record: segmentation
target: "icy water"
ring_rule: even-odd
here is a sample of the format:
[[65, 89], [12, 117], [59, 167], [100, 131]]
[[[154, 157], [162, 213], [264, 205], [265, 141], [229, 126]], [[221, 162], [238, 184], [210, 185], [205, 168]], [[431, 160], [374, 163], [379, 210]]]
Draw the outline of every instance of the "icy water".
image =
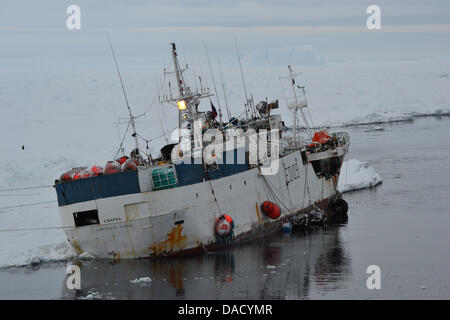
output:
[[[66, 263], [52, 264], [0, 270], [0, 299], [81, 299], [85, 298], [118, 299], [446, 299], [450, 298], [450, 196], [450, 141], [448, 137], [450, 118], [427, 118], [406, 122], [378, 125], [383, 127], [384, 131], [369, 131], [373, 126], [350, 127], [351, 143], [349, 159], [355, 158], [369, 163], [383, 177], [383, 184], [374, 188], [344, 194], [349, 204], [349, 220], [346, 224], [315, 230], [311, 233], [277, 234], [265, 239], [248, 243], [226, 251], [180, 258], [122, 261], [115, 263], [108, 261], [85, 261], [81, 263], [81, 290], [66, 289]], [[370, 264], [381, 268], [381, 290], [369, 290], [365, 283], [369, 276], [365, 271]], [[131, 281], [149, 276], [151, 281], [135, 283]]]

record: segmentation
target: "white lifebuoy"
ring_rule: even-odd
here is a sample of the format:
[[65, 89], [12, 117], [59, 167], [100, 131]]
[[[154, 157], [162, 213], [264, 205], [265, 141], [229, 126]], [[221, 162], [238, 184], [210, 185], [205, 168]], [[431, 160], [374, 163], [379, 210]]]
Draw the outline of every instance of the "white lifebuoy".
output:
[[230, 222], [225, 219], [219, 219], [216, 224], [215, 230], [217, 235], [221, 237], [226, 237], [230, 234], [231, 230], [232, 227]]

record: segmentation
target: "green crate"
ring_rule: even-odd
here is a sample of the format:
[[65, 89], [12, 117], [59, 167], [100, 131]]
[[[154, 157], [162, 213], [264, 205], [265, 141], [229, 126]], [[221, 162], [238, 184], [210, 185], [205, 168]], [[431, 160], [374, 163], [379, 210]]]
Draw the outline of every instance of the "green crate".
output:
[[178, 184], [175, 176], [175, 172], [173, 167], [162, 167], [158, 168], [155, 168], [152, 172], [153, 189], [155, 190], [159, 190], [173, 188], [178, 186]]

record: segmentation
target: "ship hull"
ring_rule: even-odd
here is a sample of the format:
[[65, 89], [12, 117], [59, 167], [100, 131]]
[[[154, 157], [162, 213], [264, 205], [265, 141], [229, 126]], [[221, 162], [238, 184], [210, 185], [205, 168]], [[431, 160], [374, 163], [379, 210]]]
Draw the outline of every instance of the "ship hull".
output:
[[[86, 252], [99, 258], [142, 258], [215, 250], [227, 246], [257, 238], [281, 229], [281, 225], [293, 215], [309, 210], [315, 205], [319, 206], [331, 216], [330, 204], [340, 197], [337, 187], [339, 173], [331, 177], [318, 177], [311, 163], [302, 161], [301, 151], [295, 151], [279, 159], [280, 165], [277, 174], [264, 176], [258, 167], [218, 179], [170, 189], [130, 194], [81, 202], [60, 207], [60, 219], [68, 240], [78, 254]], [[233, 238], [225, 242], [215, 235], [215, 225], [218, 217], [223, 214], [230, 215], [234, 221]], [[99, 223], [83, 226], [75, 226], [73, 215], [76, 212], [97, 210]], [[280, 205], [282, 213], [280, 218], [272, 220], [262, 212], [260, 206], [266, 199]]]

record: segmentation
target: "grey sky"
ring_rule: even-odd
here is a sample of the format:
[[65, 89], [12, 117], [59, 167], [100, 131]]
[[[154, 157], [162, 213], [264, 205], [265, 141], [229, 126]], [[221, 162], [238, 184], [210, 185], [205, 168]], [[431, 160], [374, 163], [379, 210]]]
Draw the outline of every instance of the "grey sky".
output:
[[[90, 63], [101, 64], [105, 56], [109, 56], [104, 30], [109, 29], [115, 46], [123, 63], [160, 63], [167, 55], [169, 42], [175, 41], [183, 49], [187, 56], [203, 55], [203, 40], [207, 43], [211, 53], [218, 55], [226, 63], [229, 57], [234, 55], [234, 36], [238, 40], [243, 56], [250, 61], [267, 53], [306, 47], [317, 56], [327, 62], [338, 61], [361, 61], [428, 59], [448, 59], [450, 52], [450, 1], [382, 1], [378, 0], [340, 1], [306, 1], [292, 0], [270, 1], [266, 0], [258, 1], [177, 0], [155, 1], [133, 0], [129, 1], [85, 0], [62, 1], [58, 0], [32, 1], [3, 1], [0, 7], [0, 66], [17, 65], [29, 66], [47, 64], [81, 64]], [[66, 30], [65, 23], [67, 18], [66, 9], [71, 3], [81, 6], [81, 20], [82, 28], [79, 32]], [[370, 31], [365, 28], [367, 16], [366, 7], [375, 3], [381, 7], [382, 31]]]

